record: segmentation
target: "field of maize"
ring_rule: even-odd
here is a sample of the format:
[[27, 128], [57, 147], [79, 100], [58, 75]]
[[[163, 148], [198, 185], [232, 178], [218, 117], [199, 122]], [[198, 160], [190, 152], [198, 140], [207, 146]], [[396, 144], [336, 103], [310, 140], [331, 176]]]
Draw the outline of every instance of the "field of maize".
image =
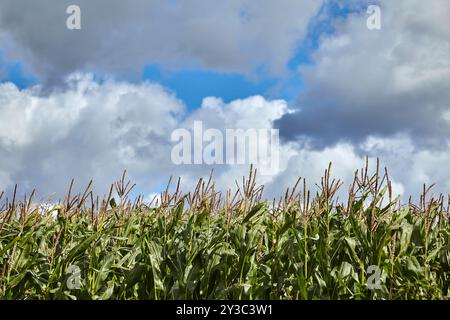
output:
[[303, 178], [278, 201], [263, 201], [263, 187], [255, 184], [256, 171], [251, 169], [248, 177], [238, 183], [235, 192], [217, 193], [212, 178], [199, 181], [195, 190], [183, 194], [178, 183], [170, 184], [157, 203], [144, 203], [143, 198], [128, 199], [133, 186], [124, 177], [112, 185], [109, 195], [99, 199], [92, 194], [90, 184], [84, 193], [72, 195], [72, 183], [66, 197], [59, 204], [47, 205], [33, 203], [33, 194], [19, 201], [15, 191], [10, 197], [0, 193], [0, 299], [261, 299], [450, 299], [450, 250], [449, 198], [443, 196], [432, 198], [425, 185], [419, 203], [405, 202], [393, 197], [389, 175], [376, 168], [372, 174], [367, 166], [357, 171], [344, 201], [337, 198], [337, 191], [342, 188], [340, 180], [332, 180], [329, 167], [320, 182], [312, 190]]

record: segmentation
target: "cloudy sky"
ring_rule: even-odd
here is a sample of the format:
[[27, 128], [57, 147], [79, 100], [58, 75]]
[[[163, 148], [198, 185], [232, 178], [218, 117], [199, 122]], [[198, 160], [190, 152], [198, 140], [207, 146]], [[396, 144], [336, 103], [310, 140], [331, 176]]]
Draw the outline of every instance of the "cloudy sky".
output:
[[[357, 168], [363, 167], [365, 155], [389, 168], [396, 192], [406, 197], [420, 193], [423, 183], [436, 183], [435, 192], [450, 193], [450, 2], [446, 0], [347, 1], [325, 0], [241, 0], [219, 1], [193, 0], [137, 0], [121, 1], [99, 0], [0, 0], [0, 189], [11, 190], [16, 182], [23, 193], [37, 187], [41, 195], [61, 195], [74, 177], [80, 188], [93, 177], [95, 191], [102, 194], [125, 168], [141, 193], [148, 195], [159, 191], [171, 175], [182, 178], [187, 189], [199, 177], [207, 175], [213, 167], [219, 187], [231, 186], [248, 170], [248, 166], [228, 165], [175, 165], [171, 160], [171, 133], [177, 128], [191, 128], [194, 121], [202, 121], [205, 127], [218, 129], [235, 128], [280, 129], [280, 167], [274, 175], [260, 177], [259, 181], [266, 184], [267, 197], [279, 194], [300, 176], [308, 178], [313, 188], [329, 162], [333, 162], [333, 175], [349, 183]], [[70, 30], [66, 28], [67, 7], [74, 4], [81, 8], [81, 30]], [[381, 30], [368, 30], [367, 24], [369, 4], [381, 7]]]

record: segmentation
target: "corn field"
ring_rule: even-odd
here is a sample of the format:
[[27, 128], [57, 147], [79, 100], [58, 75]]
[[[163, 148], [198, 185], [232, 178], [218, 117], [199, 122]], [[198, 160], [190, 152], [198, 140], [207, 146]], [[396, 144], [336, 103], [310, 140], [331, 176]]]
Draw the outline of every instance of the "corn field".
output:
[[108, 196], [101, 198], [93, 196], [90, 183], [84, 193], [72, 195], [73, 180], [67, 195], [59, 204], [47, 205], [34, 203], [34, 193], [18, 201], [17, 190], [9, 197], [1, 193], [0, 218], [0, 299], [161, 299], [290, 299], [450, 299], [450, 251], [449, 198], [442, 196], [431, 198], [429, 188], [424, 187], [419, 203], [405, 202], [393, 197], [388, 173], [377, 168], [370, 174], [367, 163], [365, 168], [356, 171], [354, 179], [343, 202], [336, 196], [343, 183], [331, 178], [330, 166], [314, 189], [302, 178], [278, 200], [263, 201], [263, 187], [256, 184], [256, 171], [251, 168], [248, 177], [239, 182], [235, 191], [216, 192], [212, 177], [200, 180], [193, 191], [184, 194], [180, 189], [180, 181], [169, 185], [156, 202], [144, 204], [143, 197], [128, 199], [134, 186], [124, 176], [112, 185]]

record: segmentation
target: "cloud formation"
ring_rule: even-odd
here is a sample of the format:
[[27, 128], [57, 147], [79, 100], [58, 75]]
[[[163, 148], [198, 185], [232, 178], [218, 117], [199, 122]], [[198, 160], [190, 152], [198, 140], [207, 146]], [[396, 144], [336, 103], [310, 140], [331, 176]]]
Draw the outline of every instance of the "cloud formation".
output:
[[222, 1], [185, 0], [181, 1], [151, 0], [110, 1], [106, 0], [80, 0], [76, 3], [81, 7], [82, 29], [75, 31], [66, 29], [66, 8], [74, 2], [67, 0], [40, 0], [36, 1], [18, 0], [2, 0], [0, 4], [0, 32], [3, 31], [2, 44], [8, 47], [9, 57], [26, 61], [30, 69], [46, 82], [56, 83], [69, 74], [78, 71], [139, 76], [146, 64], [159, 64], [168, 68], [193, 67], [226, 72], [240, 72], [250, 75], [262, 68], [266, 68], [273, 74], [283, 73], [289, 60], [306, 33], [308, 24], [318, 11], [323, 1], [313, 0], [298, 1], [294, 0], [266, 1], [238, 0]]
[[[57, 197], [63, 196], [71, 179], [76, 178], [78, 188], [83, 188], [92, 177], [95, 191], [99, 193], [107, 192], [109, 184], [120, 176], [122, 170], [128, 169], [130, 178], [138, 184], [138, 190], [146, 195], [159, 191], [170, 175], [182, 178], [182, 186], [186, 189], [192, 188], [198, 178], [207, 176], [213, 168], [218, 190], [235, 186], [235, 180], [248, 173], [249, 165], [222, 165], [218, 166], [198, 165], [174, 165], [170, 157], [174, 143], [170, 141], [172, 130], [179, 128], [192, 128], [193, 121], [202, 121], [205, 127], [223, 130], [227, 128], [273, 128], [275, 121], [292, 111], [284, 100], [266, 100], [261, 95], [225, 103], [219, 98], [212, 97], [205, 98], [201, 107], [192, 114], [187, 114], [183, 104], [175, 95], [159, 85], [153, 83], [133, 84], [109, 80], [99, 84], [90, 75], [74, 74], [67, 79], [66, 89], [42, 94], [42, 88], [38, 86], [22, 90], [10, 83], [0, 84], [0, 159], [0, 187], [9, 190], [18, 182], [21, 192], [29, 192], [36, 186], [41, 196], [56, 193]], [[271, 176], [259, 176], [258, 182], [266, 184], [266, 193], [268, 197], [280, 195], [300, 177], [307, 178], [313, 191], [317, 190], [314, 186], [330, 161], [334, 163], [333, 175], [344, 180], [347, 188], [353, 177], [354, 170], [363, 166], [365, 160], [360, 150], [369, 155], [373, 165], [376, 157], [380, 157], [383, 165], [387, 165], [394, 180], [394, 189], [398, 194], [417, 195], [422, 183], [438, 183], [436, 192], [450, 189], [450, 170], [446, 164], [450, 161], [450, 154], [446, 151], [433, 151], [416, 149], [414, 140], [404, 134], [387, 138], [369, 137], [360, 143], [354, 144], [342, 142], [319, 151], [297, 143], [285, 142], [280, 145], [280, 167], [278, 172]]]
[[[47, 95], [42, 95], [42, 88], [36, 86], [25, 90], [19, 90], [15, 85], [8, 83], [0, 85], [0, 157], [2, 158], [0, 170], [0, 183], [4, 188], [11, 187], [11, 183], [20, 183], [23, 189], [30, 190], [34, 187], [39, 187], [41, 193], [45, 195], [62, 190], [71, 178], [75, 178], [81, 185], [85, 184], [92, 178], [97, 182], [101, 193], [124, 169], [131, 168], [136, 177], [144, 170], [148, 176], [163, 171], [169, 172], [170, 155], [166, 152], [170, 137], [170, 133], [177, 124], [176, 115], [182, 114], [184, 106], [175, 96], [156, 84], [145, 83], [138, 85], [108, 81], [100, 85], [92, 80], [91, 76], [77, 74], [67, 78], [67, 89]], [[154, 187], [157, 181], [148, 181], [149, 185]]]
[[[176, 166], [171, 160], [171, 151], [175, 143], [171, 141], [171, 133], [178, 128], [191, 129], [194, 121], [202, 121], [206, 128], [226, 129], [271, 128], [274, 120], [280, 118], [287, 109], [286, 101], [268, 101], [258, 95], [226, 104], [218, 98], [211, 97], [205, 99], [200, 109], [192, 114], [187, 114], [183, 103], [171, 92], [155, 83], [132, 84], [110, 80], [98, 84], [90, 74], [74, 74], [67, 78], [65, 88], [44, 94], [42, 86], [21, 90], [11, 83], [0, 84], [0, 160], [0, 189], [11, 189], [15, 183], [19, 183], [22, 191], [30, 192], [36, 186], [42, 195], [49, 195], [55, 192], [61, 197], [72, 178], [76, 178], [78, 187], [84, 187], [90, 179], [94, 179], [97, 193], [105, 193], [110, 183], [120, 176], [122, 170], [127, 169], [131, 178], [139, 184], [140, 190], [147, 192], [159, 191], [170, 175], [182, 177], [185, 185], [190, 186], [201, 176], [208, 175], [213, 167], [204, 165], [188, 165]], [[222, 187], [234, 186], [234, 178], [230, 173], [231, 169], [239, 176], [248, 173], [248, 165], [230, 166], [216, 166], [216, 175]]]
[[297, 102], [297, 112], [285, 116], [278, 123], [284, 137], [290, 141], [302, 137], [306, 138], [317, 148], [333, 145], [340, 141], [360, 142], [370, 136], [389, 137], [401, 133], [407, 134], [421, 147], [445, 147], [450, 133], [449, 118], [445, 116], [450, 110], [450, 31], [448, 20], [450, 16], [450, 3], [445, 0], [439, 0], [426, 2], [417, 0], [382, 1], [382, 30], [371, 31], [366, 28], [366, 20], [368, 16], [363, 13], [349, 15], [345, 20], [337, 24], [335, 33], [323, 38], [318, 49], [313, 55], [313, 64], [300, 67], [299, 71], [304, 79], [306, 89]]
[[[419, 194], [422, 183], [437, 183], [436, 192], [448, 192], [450, 185], [449, 153], [450, 115], [450, 31], [448, 24], [450, 5], [446, 0], [427, 2], [417, 0], [379, 1], [382, 8], [382, 30], [373, 32], [366, 28], [366, 13], [356, 10], [368, 1], [351, 0], [352, 14], [335, 16], [332, 9], [319, 11], [323, 3], [330, 7], [337, 1], [265, 1], [239, 0], [220, 2], [193, 0], [185, 1], [133, 0], [126, 2], [99, 0], [95, 2], [84, 0], [78, 2], [82, 9], [82, 31], [74, 32], [65, 29], [66, 9], [70, 1], [45, 1], [2, 0], [0, 4], [0, 50], [9, 58], [40, 77], [41, 84], [21, 90], [11, 83], [0, 83], [0, 189], [10, 190], [16, 182], [27, 193], [37, 186], [41, 195], [63, 194], [73, 177], [81, 188], [93, 177], [95, 192], [106, 192], [110, 183], [126, 168], [142, 193], [149, 194], [159, 191], [170, 175], [181, 176], [185, 188], [189, 190], [200, 176], [208, 176], [213, 167], [204, 165], [175, 166], [171, 160], [171, 133], [178, 128], [192, 128], [194, 121], [202, 121], [205, 127], [223, 130], [229, 128], [279, 128], [284, 138], [280, 147], [281, 164], [276, 176], [260, 177], [259, 182], [266, 184], [267, 197], [279, 195], [300, 176], [309, 179], [312, 190], [330, 161], [334, 163], [334, 176], [350, 183], [356, 168], [363, 166], [365, 154], [374, 162], [377, 157], [389, 168], [396, 193], [406, 196]], [[298, 69], [304, 87], [295, 106], [283, 100], [271, 100], [258, 96], [226, 102], [219, 97], [205, 97], [198, 109], [190, 112], [174, 93], [156, 83], [134, 81], [145, 65], [154, 63], [175, 69], [187, 66], [250, 75], [266, 67], [272, 74], [282, 74], [315, 16], [319, 21], [332, 20], [335, 32], [321, 33], [311, 64], [302, 64]], [[218, 189], [234, 186], [234, 180], [247, 173], [248, 166], [223, 165], [214, 167]], [[0, 78], [7, 77], [7, 70], [0, 64]]]

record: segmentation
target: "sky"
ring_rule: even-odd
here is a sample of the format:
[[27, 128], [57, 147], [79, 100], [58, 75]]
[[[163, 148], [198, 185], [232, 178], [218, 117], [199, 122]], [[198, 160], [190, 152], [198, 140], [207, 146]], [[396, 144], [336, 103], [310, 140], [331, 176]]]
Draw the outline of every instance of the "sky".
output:
[[[176, 165], [171, 158], [173, 131], [182, 128], [192, 128], [195, 121], [201, 121], [205, 127], [221, 130], [237, 128], [250, 129], [278, 129], [280, 134], [280, 165], [274, 174], [258, 177], [258, 181], [265, 184], [266, 197], [279, 196], [300, 177], [307, 178], [313, 190], [329, 162], [333, 163], [332, 174], [348, 185], [352, 180], [355, 170], [362, 167], [367, 155], [373, 165], [377, 157], [389, 170], [395, 193], [407, 198], [411, 195], [417, 198], [424, 184], [436, 184], [432, 192], [448, 194], [450, 189], [450, 2], [446, 0], [373, 0], [281, 0], [275, 1], [137, 0], [121, 1], [99, 0], [0, 0], [0, 189], [10, 192], [17, 182], [22, 193], [37, 188], [41, 196], [63, 197], [72, 177], [80, 190], [93, 178], [95, 193], [103, 194], [126, 168], [130, 179], [137, 183], [137, 191], [149, 197], [159, 192], [171, 176], [181, 177], [183, 187], [189, 191], [199, 177], [208, 176], [213, 168], [218, 190], [233, 186], [249, 169], [249, 165]], [[70, 30], [66, 27], [67, 7], [75, 4], [81, 8], [81, 29]], [[381, 28], [372, 30], [367, 27], [368, 5], [378, 5], [381, 10]]]

